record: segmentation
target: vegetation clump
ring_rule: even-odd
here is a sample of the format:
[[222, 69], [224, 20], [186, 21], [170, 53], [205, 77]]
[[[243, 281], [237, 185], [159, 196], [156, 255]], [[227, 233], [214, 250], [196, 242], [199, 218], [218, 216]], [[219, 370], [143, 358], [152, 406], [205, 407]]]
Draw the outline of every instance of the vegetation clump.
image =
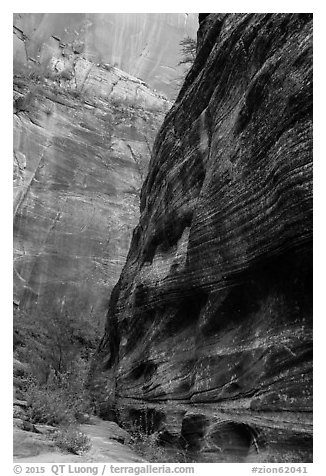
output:
[[195, 59], [196, 55], [196, 40], [190, 37], [191, 36], [187, 36], [180, 41], [181, 53], [182, 58], [179, 62], [179, 65], [186, 64], [192, 65]]
[[89, 367], [89, 362], [98, 342], [97, 329], [79, 317], [53, 311], [51, 317], [39, 316], [32, 317], [16, 308], [14, 312], [14, 354], [16, 366], [14, 382], [17, 398], [26, 401], [26, 418], [33, 424], [44, 424], [53, 426], [70, 427], [87, 422], [92, 412], [91, 398], [87, 386]]
[[57, 425], [70, 425], [78, 422], [82, 423], [87, 421], [91, 409], [90, 400], [85, 385], [87, 376], [86, 371], [85, 364], [79, 360], [75, 364], [73, 369], [64, 373], [57, 377], [54, 375], [52, 381], [45, 385], [32, 380], [25, 390], [25, 398], [27, 402], [27, 412], [29, 419], [32, 423], [38, 423], [56, 426]]
[[78, 455], [87, 451], [91, 448], [91, 442], [89, 437], [83, 433], [79, 431], [73, 427], [68, 427], [58, 431], [54, 434], [53, 439], [56, 445], [61, 449], [70, 453]]
[[132, 423], [127, 429], [131, 435], [131, 441], [129, 444], [133, 450], [150, 462], [165, 463], [188, 463], [192, 461], [185, 448], [179, 443], [175, 441], [173, 445], [170, 445], [162, 440], [160, 431], [155, 423], [155, 414], [145, 409], [132, 421]]
[[166, 463], [186, 463], [190, 462], [185, 450], [180, 447], [172, 447], [164, 446], [159, 443], [159, 434], [157, 433], [148, 434], [136, 429], [131, 432], [132, 436], [132, 439], [130, 443], [131, 448], [149, 462]]

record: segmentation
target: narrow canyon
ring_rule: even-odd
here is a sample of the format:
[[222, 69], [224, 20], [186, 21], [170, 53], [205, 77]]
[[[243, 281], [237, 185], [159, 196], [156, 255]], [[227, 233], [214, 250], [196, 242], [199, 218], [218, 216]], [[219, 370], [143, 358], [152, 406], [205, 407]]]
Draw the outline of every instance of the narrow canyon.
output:
[[[99, 418], [117, 423], [127, 431], [137, 428], [167, 450], [181, 449], [191, 462], [312, 462], [312, 14], [193, 14], [70, 14], [63, 25], [57, 14], [16, 14], [14, 25], [14, 306], [32, 315], [68, 312], [89, 321], [105, 322], [104, 334], [92, 358], [87, 383]], [[185, 78], [177, 53], [181, 39], [189, 35], [197, 38], [195, 59]]]

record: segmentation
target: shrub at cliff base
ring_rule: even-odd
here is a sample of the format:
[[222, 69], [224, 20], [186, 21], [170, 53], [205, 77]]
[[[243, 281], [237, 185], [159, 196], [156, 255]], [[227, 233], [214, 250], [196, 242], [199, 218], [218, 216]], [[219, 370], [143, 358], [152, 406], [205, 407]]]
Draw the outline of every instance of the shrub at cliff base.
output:
[[51, 381], [44, 385], [38, 383], [32, 380], [26, 390], [25, 395], [28, 407], [27, 410], [29, 418], [32, 423], [41, 423], [51, 425], [70, 425], [77, 422], [86, 422], [90, 409], [90, 403], [87, 391], [85, 388], [85, 382], [87, 374], [87, 363], [81, 359], [77, 359], [73, 364], [70, 369], [63, 373], [52, 377]]
[[70, 371], [76, 361], [81, 358], [85, 362], [89, 361], [98, 344], [99, 334], [98, 323], [83, 318], [72, 311], [56, 309], [52, 309], [48, 314], [35, 315], [31, 316], [25, 311], [14, 309], [14, 354], [18, 361], [28, 364], [35, 379], [41, 384], [47, 384], [53, 373], [58, 377]]
[[188, 463], [193, 462], [182, 448], [170, 448], [162, 446], [158, 443], [158, 435], [155, 433], [151, 434], [147, 434], [139, 430], [132, 430], [132, 439], [130, 445], [133, 450], [138, 454], [144, 457], [147, 461], [157, 463]]
[[31, 316], [26, 312], [16, 309], [14, 313], [14, 355], [18, 362], [27, 364], [30, 371], [28, 378], [24, 375], [15, 379], [15, 385], [21, 398], [27, 401], [27, 411], [31, 422], [52, 425], [70, 425], [75, 422], [84, 422], [90, 412], [90, 400], [86, 385], [87, 377], [89, 370], [89, 361], [97, 345], [97, 329], [90, 323], [71, 312], [55, 309], [48, 315]]

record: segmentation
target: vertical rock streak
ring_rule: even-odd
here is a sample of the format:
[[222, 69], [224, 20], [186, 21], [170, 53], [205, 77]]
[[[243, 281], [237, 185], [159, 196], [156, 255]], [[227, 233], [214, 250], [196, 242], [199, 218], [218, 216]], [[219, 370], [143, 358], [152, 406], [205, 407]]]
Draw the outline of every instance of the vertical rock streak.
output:
[[[64, 301], [67, 312], [88, 319], [102, 320], [105, 315], [110, 292], [118, 278], [127, 254], [133, 229], [139, 217], [139, 193], [150, 157], [149, 150], [170, 103], [139, 80], [115, 68], [105, 68], [94, 65], [71, 51], [69, 56], [53, 57], [49, 71], [27, 70], [16, 72], [14, 79], [15, 112], [14, 119], [14, 301], [32, 317], [38, 313], [50, 316]], [[71, 77], [64, 77], [55, 69], [61, 62], [72, 71]]]

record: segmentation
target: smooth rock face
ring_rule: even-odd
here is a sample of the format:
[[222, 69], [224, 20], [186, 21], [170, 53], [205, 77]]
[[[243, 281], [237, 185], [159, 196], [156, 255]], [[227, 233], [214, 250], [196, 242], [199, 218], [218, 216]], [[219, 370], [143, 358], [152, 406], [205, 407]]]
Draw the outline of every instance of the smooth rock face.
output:
[[52, 57], [61, 44], [69, 44], [86, 59], [94, 63], [111, 64], [145, 81], [153, 88], [164, 93], [169, 97], [175, 96], [178, 90], [176, 82], [183, 74], [184, 66], [177, 65], [181, 59], [179, 42], [187, 36], [195, 38], [198, 25], [197, 15], [192, 13], [188, 14], [180, 13], [133, 13], [129, 14], [109, 13], [27, 13], [14, 14], [14, 65], [18, 67], [36, 61], [46, 64]]
[[211, 14], [201, 22], [197, 57], [175, 104], [168, 114], [156, 139], [153, 158], [141, 194], [141, 219], [134, 233], [127, 261], [119, 281], [111, 296], [106, 329], [94, 366], [93, 386], [102, 406], [102, 415], [115, 416], [125, 423], [132, 421], [159, 433], [162, 441], [178, 442], [195, 454], [198, 461], [311, 461], [312, 435], [312, 89], [312, 20], [309, 14]]
[[110, 67], [98, 67], [67, 47], [65, 52], [52, 58], [46, 71], [36, 68], [16, 74], [14, 81], [14, 300], [23, 309], [38, 313], [51, 312], [55, 309], [92, 319], [103, 320], [108, 304], [108, 297], [119, 276], [126, 257], [132, 233], [139, 216], [139, 193], [146, 173], [154, 138], [170, 103], [139, 80], [116, 68]]

